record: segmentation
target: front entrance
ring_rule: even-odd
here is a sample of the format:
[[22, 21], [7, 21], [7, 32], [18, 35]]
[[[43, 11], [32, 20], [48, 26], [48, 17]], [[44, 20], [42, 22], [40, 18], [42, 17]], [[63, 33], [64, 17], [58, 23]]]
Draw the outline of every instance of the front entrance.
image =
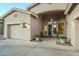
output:
[[50, 23], [48, 26], [48, 36], [52, 36], [52, 25]]
[[48, 25], [46, 26], [44, 26], [44, 35], [47, 36], [56, 36], [57, 31], [55, 30], [57, 30], [56, 25], [57, 24], [48, 23]]
[[[65, 28], [64, 30], [65, 26], [65, 22], [59, 22], [54, 21], [50, 22], [46, 22], [48, 23], [44, 26], [44, 35], [46, 36], [50, 36], [57, 37], [58, 35], [61, 36], [65, 36]], [[62, 21], [61, 19], [60, 21]]]

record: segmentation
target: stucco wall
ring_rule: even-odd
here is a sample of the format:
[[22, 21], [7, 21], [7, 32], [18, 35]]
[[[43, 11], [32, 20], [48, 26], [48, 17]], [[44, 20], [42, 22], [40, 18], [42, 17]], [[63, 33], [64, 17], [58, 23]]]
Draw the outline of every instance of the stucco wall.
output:
[[57, 10], [65, 10], [66, 9], [66, 5], [68, 4], [64, 3], [54, 3], [50, 4], [46, 3], [42, 3], [30, 9], [30, 11], [31, 11], [37, 14], [48, 11]]
[[75, 46], [75, 25], [73, 17], [74, 17], [72, 13], [70, 16], [67, 16], [67, 39], [69, 39], [70, 40], [72, 45]]
[[75, 20], [75, 34], [74, 32], [75, 36], [75, 47], [79, 49], [79, 20]]
[[36, 18], [31, 15], [31, 39], [33, 39], [35, 35], [40, 35], [42, 25], [41, 18], [41, 17]]
[[79, 33], [78, 31], [79, 29], [78, 29], [76, 24], [78, 24], [75, 22], [78, 22], [74, 19], [79, 16], [79, 12], [78, 14], [79, 10], [79, 3], [76, 8], [75, 8], [69, 16], [68, 13], [66, 17], [67, 23], [67, 38], [71, 40], [72, 45], [76, 47], [76, 46], [79, 47], [78, 45], [79, 43], [78, 33]]
[[[9, 32], [10, 31], [8, 27], [8, 25], [13, 24], [21, 24], [18, 26], [22, 27], [18, 30], [20, 30], [20, 37], [21, 35], [20, 39], [29, 40], [30, 40], [30, 28], [23, 28], [22, 24], [24, 23], [28, 23], [26, 24], [30, 25], [30, 15], [28, 14], [16, 11], [12, 13], [11, 14], [4, 18], [4, 38], [8, 38]], [[17, 14], [17, 17], [15, 17], [15, 14]]]

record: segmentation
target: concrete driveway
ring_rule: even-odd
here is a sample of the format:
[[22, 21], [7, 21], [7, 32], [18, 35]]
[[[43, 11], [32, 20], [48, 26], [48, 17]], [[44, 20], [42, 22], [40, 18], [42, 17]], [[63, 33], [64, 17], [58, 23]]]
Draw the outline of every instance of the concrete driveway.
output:
[[3, 40], [3, 34], [0, 34], [0, 40]]
[[[50, 42], [51, 40], [50, 41], [43, 41], [43, 42], [30, 42], [30, 41], [13, 40], [13, 39], [2, 40], [0, 41], [0, 56], [75, 56], [75, 55], [78, 56], [79, 55], [79, 51], [68, 50], [68, 49], [61, 49], [58, 47], [57, 49], [56, 47], [53, 47], [54, 45], [50, 44], [51, 42]], [[66, 48], [68, 48], [66, 47]], [[47, 43], [48, 42], [48, 43]], [[50, 42], [50, 43], [49, 42]], [[49, 43], [49, 44], [48, 44]]]

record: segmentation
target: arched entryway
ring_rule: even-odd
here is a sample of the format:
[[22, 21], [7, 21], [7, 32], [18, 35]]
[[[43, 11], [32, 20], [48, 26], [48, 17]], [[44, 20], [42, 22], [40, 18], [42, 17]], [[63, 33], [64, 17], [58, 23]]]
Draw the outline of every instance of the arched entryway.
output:
[[58, 33], [60, 37], [61, 36], [65, 36], [66, 32], [65, 30], [66, 24], [66, 22], [64, 12], [63, 10], [57, 10], [59, 11], [55, 10], [57, 11], [53, 10], [55, 11], [50, 11], [45, 13], [45, 12], [41, 14], [39, 14], [42, 18], [41, 17], [42, 25], [42, 29], [41, 27], [42, 31], [40, 32], [42, 32], [44, 36], [52, 36], [57, 37]]

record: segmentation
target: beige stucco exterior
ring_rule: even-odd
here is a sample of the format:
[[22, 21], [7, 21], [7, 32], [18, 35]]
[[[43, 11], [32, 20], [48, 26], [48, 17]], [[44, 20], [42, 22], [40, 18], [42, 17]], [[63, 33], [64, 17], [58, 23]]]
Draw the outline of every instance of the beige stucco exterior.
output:
[[30, 18], [31, 16], [31, 38], [32, 40], [35, 36], [36, 35], [40, 35], [42, 25], [42, 21], [41, 21], [40, 17], [35, 17], [31, 15]]
[[[20, 24], [17, 26], [21, 27], [17, 30], [19, 30], [17, 33], [18, 36], [19, 34], [19, 38], [18, 39], [26, 40], [30, 40], [30, 28], [23, 28], [23, 23], [28, 23], [26, 24], [30, 25], [30, 15], [29, 14], [16, 11], [13, 12], [4, 18], [4, 38], [9, 38], [10, 36], [10, 32], [9, 25], [15, 25]], [[17, 17], [15, 17], [15, 14], [17, 14]], [[27, 32], [28, 32], [28, 33], [27, 34]], [[16, 37], [16, 39], [17, 39], [17, 38]]]
[[[56, 29], [58, 33], [58, 24], [60, 23], [64, 23], [64, 32], [63, 34], [59, 34], [59, 36], [64, 36], [68, 38], [66, 39], [71, 41], [70, 42], [73, 46], [74, 47], [79, 48], [79, 35], [78, 37], [79, 31], [79, 12], [78, 14], [79, 10], [79, 4], [75, 7], [71, 13], [69, 15], [69, 10], [70, 10], [73, 4], [68, 4], [68, 5], [65, 3], [56, 3], [58, 4], [54, 3], [50, 4], [49, 3], [45, 4], [46, 3], [40, 3], [42, 4], [38, 4], [30, 8], [30, 6], [26, 12], [30, 11], [29, 12], [29, 13], [22, 12], [18, 11], [14, 11], [10, 13], [9, 14], [9, 15], [4, 18], [4, 38], [8, 38], [10, 36], [9, 32], [10, 33], [9, 25], [17, 25], [18, 23], [19, 28], [18, 26], [19, 30], [19, 33], [16, 34], [21, 36], [19, 36], [19, 39], [29, 40], [33, 39], [35, 35], [40, 35], [41, 31], [44, 35], [44, 26], [48, 26], [48, 25], [51, 21], [52, 18], [54, 23], [55, 20], [57, 22], [56, 26], [57, 25]], [[28, 23], [26, 24], [30, 27], [24, 28], [23, 27], [23, 23]], [[17, 14], [17, 17], [14, 17], [15, 14]], [[53, 33], [52, 36], [54, 35]]]
[[[16, 36], [15, 39], [17, 38], [17, 35], [18, 35], [19, 38], [18, 39], [30, 40], [34, 38], [35, 35], [40, 35], [41, 31], [44, 35], [44, 27], [46, 24], [47, 26], [50, 21], [52, 15], [53, 16], [52, 19], [54, 18], [55, 21], [56, 19], [57, 25], [58, 26], [58, 23], [65, 23], [65, 18], [66, 17], [62, 16], [60, 14], [64, 15], [64, 12], [63, 12], [65, 9], [67, 4], [63, 3], [65, 4], [54, 4], [56, 3], [51, 4], [47, 4], [41, 3], [43, 4], [39, 4], [34, 7], [29, 9], [30, 13], [26, 14], [28, 13], [15, 11], [11, 12], [10, 10], [8, 17], [7, 15], [4, 19], [5, 20], [4, 23], [5, 23], [4, 26], [4, 38], [8, 38], [11, 36], [9, 35], [13, 35], [15, 34], [9, 34], [11, 30], [12, 31], [14, 31], [9, 28], [10, 27], [13, 29], [12, 27], [14, 27], [13, 25], [17, 25], [18, 26], [14, 26], [18, 28], [15, 28], [19, 30], [19, 33], [14, 36]], [[30, 26], [29, 30], [28, 28], [22, 28], [23, 25], [21, 24], [26, 23]], [[63, 35], [66, 36], [66, 32], [64, 29], [64, 34]], [[14, 17], [15, 14], [17, 14], [17, 17]], [[61, 18], [57, 18], [58, 15], [60, 15], [59, 17]], [[30, 14], [33, 12], [35, 14]], [[47, 15], [48, 16], [43, 16], [43, 15]], [[19, 25], [21, 27], [18, 27]], [[58, 32], [58, 27], [57, 29]], [[54, 35], [53, 33], [52, 36]], [[59, 35], [61, 36], [62, 34]], [[26, 12], [28, 12], [27, 10]], [[22, 33], [24, 34], [21, 34]]]
[[79, 10], [79, 3], [71, 13], [70, 16], [68, 13], [66, 17], [67, 23], [67, 30], [66, 28], [67, 32], [67, 38], [71, 40], [72, 45], [77, 48], [79, 48], [79, 20], [75, 18], [79, 17], [79, 12], [78, 14]]

